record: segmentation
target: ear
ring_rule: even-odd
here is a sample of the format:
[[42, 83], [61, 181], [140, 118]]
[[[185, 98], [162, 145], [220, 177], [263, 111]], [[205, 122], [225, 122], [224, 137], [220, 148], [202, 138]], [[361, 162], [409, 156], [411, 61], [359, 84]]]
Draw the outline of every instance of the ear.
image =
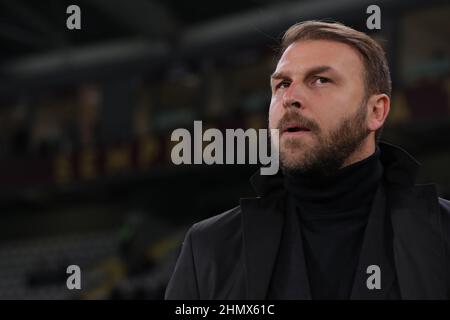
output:
[[385, 94], [377, 94], [370, 97], [367, 105], [368, 109], [367, 122], [368, 120], [368, 129], [371, 131], [375, 131], [382, 127], [389, 113], [390, 109], [390, 98]]

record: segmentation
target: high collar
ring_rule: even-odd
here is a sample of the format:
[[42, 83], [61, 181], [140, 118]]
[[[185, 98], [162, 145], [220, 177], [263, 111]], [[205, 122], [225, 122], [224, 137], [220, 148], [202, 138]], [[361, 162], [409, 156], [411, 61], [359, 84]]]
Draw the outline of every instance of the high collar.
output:
[[[403, 149], [395, 145], [384, 142], [380, 142], [378, 146], [380, 150], [380, 158], [383, 168], [383, 179], [389, 184], [393, 186], [410, 186], [414, 185], [420, 166], [419, 162], [407, 152]], [[259, 170], [254, 173], [250, 179], [251, 184], [259, 197], [262, 197], [270, 194], [274, 192], [279, 192], [284, 190], [284, 176], [280, 169], [276, 175], [261, 175]]]
[[[296, 204], [303, 209], [306, 219], [310, 213], [311, 218], [319, 218], [321, 211], [325, 213], [324, 217], [330, 217], [329, 212], [339, 213], [340, 212], [350, 212], [357, 208], [361, 209], [369, 206], [377, 189], [382, 176], [383, 169], [380, 159], [380, 149], [377, 147], [374, 153], [368, 157], [338, 170], [335, 174], [321, 177], [314, 177], [300, 173], [286, 173], [284, 177], [284, 186], [289, 195]], [[361, 210], [366, 214], [365, 210]]]

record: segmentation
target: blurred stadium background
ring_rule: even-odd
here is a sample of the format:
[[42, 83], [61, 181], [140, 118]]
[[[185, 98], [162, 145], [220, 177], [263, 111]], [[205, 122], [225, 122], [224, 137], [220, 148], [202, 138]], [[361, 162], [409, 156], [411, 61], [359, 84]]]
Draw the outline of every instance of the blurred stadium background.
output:
[[[423, 163], [420, 182], [436, 182], [441, 196], [450, 198], [450, 77], [450, 6], [446, 0], [374, 1], [351, 0], [339, 1], [279, 1], [257, 0], [223, 1], [102, 0], [50, 1], [0, 0], [0, 299], [162, 299], [185, 231], [194, 222], [236, 206], [240, 197], [253, 195], [248, 180], [256, 166], [173, 166], [170, 161], [170, 134], [174, 128], [192, 128], [194, 120], [202, 120], [205, 126], [221, 128], [265, 128], [270, 95], [269, 76], [275, 65], [274, 50], [283, 31], [293, 23], [308, 19], [336, 20], [366, 32], [366, 6], [379, 4], [382, 15], [382, 30], [370, 33], [387, 51], [393, 77], [393, 107], [383, 138], [405, 148]], [[66, 267], [71, 264], [80, 265], [82, 272], [82, 290], [66, 289]], [[81, 30], [66, 30], [66, 7], [76, 3], [81, 9]]]

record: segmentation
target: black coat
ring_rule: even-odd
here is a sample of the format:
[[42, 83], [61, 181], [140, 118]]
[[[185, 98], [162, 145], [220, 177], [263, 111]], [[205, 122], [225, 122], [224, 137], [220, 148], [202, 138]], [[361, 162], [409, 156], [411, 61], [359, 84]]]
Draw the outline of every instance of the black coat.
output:
[[[259, 197], [241, 199], [240, 206], [195, 224], [187, 232], [173, 273], [165, 294], [165, 299], [267, 299], [274, 281], [286, 282], [287, 286], [278, 297], [288, 299], [309, 299], [310, 295], [298, 230], [285, 207], [286, 193], [283, 187], [281, 174], [270, 176], [255, 175], [250, 179]], [[374, 200], [372, 211], [386, 211], [386, 220], [382, 215], [369, 221], [361, 252], [359, 265], [356, 271], [351, 299], [450, 299], [450, 201], [438, 198], [435, 185], [414, 185], [419, 165], [409, 154], [397, 147], [380, 142], [381, 160], [384, 168], [383, 183]], [[369, 291], [365, 285], [366, 273], [365, 264], [374, 261], [381, 265], [382, 273], [381, 279], [383, 291]], [[395, 285], [400, 296], [391, 293]], [[392, 259], [390, 259], [387, 247], [392, 249]], [[390, 234], [386, 238], [380, 234]]]

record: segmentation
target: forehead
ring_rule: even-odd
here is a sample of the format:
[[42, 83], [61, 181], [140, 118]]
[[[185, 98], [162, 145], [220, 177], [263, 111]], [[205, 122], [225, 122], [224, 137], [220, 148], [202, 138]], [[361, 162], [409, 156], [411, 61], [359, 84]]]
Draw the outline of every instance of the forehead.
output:
[[345, 76], [357, 75], [362, 76], [364, 68], [362, 59], [358, 51], [349, 45], [335, 41], [325, 40], [305, 40], [293, 43], [287, 48], [281, 57], [276, 67], [276, 71], [296, 72], [303, 72], [310, 68], [320, 65], [329, 66]]

